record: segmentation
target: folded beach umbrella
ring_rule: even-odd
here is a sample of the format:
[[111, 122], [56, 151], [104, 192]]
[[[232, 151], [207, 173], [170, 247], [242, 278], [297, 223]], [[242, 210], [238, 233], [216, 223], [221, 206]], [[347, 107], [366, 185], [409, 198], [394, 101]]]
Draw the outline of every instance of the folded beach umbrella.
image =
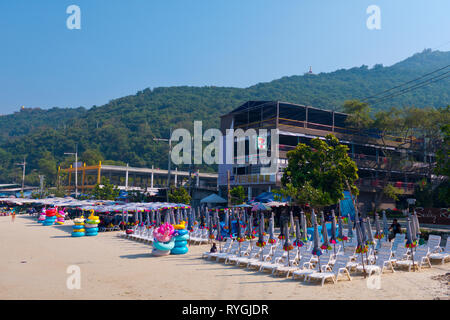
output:
[[410, 217], [408, 215], [406, 223], [406, 237], [407, 241], [406, 242], [405, 247], [409, 248], [413, 248], [417, 245], [416, 244], [413, 239], [412, 234], [412, 229]]
[[[368, 252], [368, 247], [363, 240], [361, 230], [361, 224], [357, 221], [355, 225], [355, 231], [357, 239], [357, 246], [355, 252], [361, 254], [361, 259], [364, 273], [364, 277], [365, 277], [366, 271], [365, 272], [364, 259], [363, 254]], [[357, 214], [356, 212], [355, 210], [355, 214]], [[357, 218], [357, 216], [354, 217]]]
[[343, 225], [342, 216], [338, 216], [338, 240], [344, 243], [343, 244], [344, 246], [345, 241], [349, 239], [343, 234]]
[[348, 231], [347, 236], [351, 238], [353, 238], [354, 234], [353, 236], [353, 225], [352, 220], [350, 214], [349, 214], [347, 218], [347, 227]]
[[412, 239], [415, 243], [417, 240], [417, 233], [418, 233], [416, 224], [415, 223], [413, 215], [408, 213], [408, 216], [410, 220], [411, 226], [411, 233]]
[[178, 214], [178, 210], [172, 208], [171, 211], [171, 224], [178, 224], [175, 217], [175, 210], [176, 210]]
[[390, 241], [388, 239], [389, 231], [388, 222], [387, 220], [386, 213], [383, 209], [382, 213], [383, 225], [383, 233], [386, 240], [386, 241]]
[[217, 229], [216, 240], [220, 242], [223, 241], [223, 237], [222, 235], [220, 222], [218, 223], [217, 224]]
[[190, 211], [187, 217], [187, 230], [190, 232], [194, 231], [193, 230], [193, 211]]
[[414, 250], [411, 250], [417, 246], [416, 242], [414, 241], [412, 237], [412, 233], [411, 228], [412, 230], [411, 222], [409, 216], [407, 217], [406, 226], [406, 242], [405, 247], [412, 249], [410, 250], [413, 268], [413, 270], [415, 270], [414, 261]]
[[420, 226], [417, 214], [414, 210], [413, 218], [414, 224], [415, 222], [417, 238], [419, 239], [419, 244], [422, 245], [424, 241], [420, 236], [421, 235]]
[[164, 222], [166, 224], [170, 224], [171, 222], [170, 212], [168, 209], [165, 213]]
[[251, 240], [255, 238], [254, 234], [253, 225], [253, 214], [252, 212], [249, 216], [248, 220], [247, 235], [247, 239], [251, 241]]
[[294, 223], [293, 212], [291, 209], [290, 214], [289, 221], [290, 225], [289, 230], [289, 235], [292, 236], [293, 236], [295, 231], [294, 228]]
[[156, 225], [159, 226], [161, 225], [161, 211], [159, 210], [155, 212], [156, 216]]
[[323, 242], [321, 246], [321, 249], [326, 250], [330, 250], [332, 249], [329, 243], [328, 233], [325, 220], [324, 218], [324, 214], [325, 213], [321, 212], [322, 230], [322, 234]]
[[302, 247], [304, 244], [301, 238], [302, 233], [301, 232], [299, 219], [296, 219], [295, 222], [295, 234], [296, 238], [293, 244], [294, 246], [298, 247]]
[[374, 215], [375, 217], [375, 226], [376, 232], [374, 237], [379, 240], [381, 240], [383, 237], [383, 233], [381, 231], [379, 217], [377, 212], [376, 211]]
[[180, 222], [180, 210], [178, 209], [173, 210], [175, 211], [174, 216], [175, 214], [175, 223], [173, 223], [178, 225]]
[[285, 233], [286, 234], [285, 241], [283, 245], [283, 249], [288, 252], [294, 248], [290, 241], [288, 226], [288, 221], [286, 220], [283, 227], [284, 227]]
[[[264, 237], [266, 234], [265, 226], [265, 222], [264, 213], [262, 212], [260, 212], [260, 219], [259, 224], [260, 224], [259, 228], [260, 226], [259, 232], [263, 231], [262, 232]], [[262, 223], [262, 227], [261, 225]]]
[[224, 228], [226, 229], [230, 228], [228, 227], [229, 223], [229, 209], [225, 209], [224, 212]]
[[239, 217], [237, 219], [237, 233], [236, 240], [241, 243], [241, 242], [245, 241], [244, 237], [242, 233], [242, 230]]
[[276, 240], [274, 236], [274, 217], [272, 212], [269, 221], [269, 241], [268, 239], [269, 244], [273, 244], [272, 245], [276, 243]]
[[287, 237], [286, 236], [283, 224], [283, 220], [281, 219], [280, 219], [280, 233], [278, 237], [279, 240], [283, 240]]
[[146, 213], [146, 225], [149, 226], [151, 225], [149, 212], [148, 211], [144, 212]]
[[207, 225], [208, 229], [209, 239], [214, 239], [213, 226], [213, 219], [208, 213], [207, 215]]
[[365, 217], [366, 222], [365, 229], [366, 227], [367, 237], [367, 244], [372, 246], [374, 245], [374, 241], [372, 229], [370, 219], [368, 216], [366, 219]]
[[360, 228], [361, 232], [362, 240], [364, 243], [367, 243], [368, 239], [366, 228], [366, 223], [365, 218], [361, 218], [356, 222], [360, 224]]
[[337, 242], [337, 233], [336, 218], [334, 210], [331, 211], [332, 217], [331, 233], [330, 242], [332, 244], [336, 244]]
[[320, 256], [322, 253], [319, 247], [319, 235], [318, 226], [315, 214], [313, 209], [311, 213], [311, 221], [314, 229], [313, 244], [313, 248], [312, 253], [313, 255]]
[[230, 238], [233, 238], [232, 225], [232, 217], [228, 217], [228, 230]]
[[261, 212], [259, 224], [259, 235], [258, 240], [256, 244], [257, 246], [262, 248], [263, 247], [267, 244], [266, 243], [264, 240], [264, 216]]
[[302, 232], [301, 236], [301, 240], [306, 244], [308, 240], [307, 229], [307, 224], [306, 215], [302, 210], [300, 215], [301, 219], [301, 232]]

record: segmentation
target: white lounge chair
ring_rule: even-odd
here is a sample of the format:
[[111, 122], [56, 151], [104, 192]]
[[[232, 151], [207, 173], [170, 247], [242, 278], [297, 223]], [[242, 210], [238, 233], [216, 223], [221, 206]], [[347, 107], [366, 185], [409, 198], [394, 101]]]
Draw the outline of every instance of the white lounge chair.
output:
[[379, 274], [380, 274], [387, 268], [388, 268], [393, 272], [395, 272], [392, 261], [391, 260], [391, 252], [385, 251], [381, 252], [378, 253], [375, 264], [362, 266], [363, 265], [359, 265], [355, 268], [358, 272], [362, 272], [365, 270], [368, 275], [370, 275], [374, 273]]
[[449, 259], [450, 257], [450, 235], [447, 239], [446, 245], [443, 251], [439, 252], [432, 253], [428, 256], [430, 260], [440, 260], [442, 265], [447, 259]]
[[429, 251], [429, 250], [428, 246], [419, 246], [415, 252], [414, 251], [413, 259], [409, 259], [409, 258], [404, 260], [396, 261], [395, 266], [403, 267], [407, 267], [409, 272], [413, 266], [417, 266], [419, 271], [421, 270], [422, 266], [426, 264], [427, 265], [431, 268], [431, 263], [428, 257]]
[[429, 235], [429, 237], [427, 243], [430, 253], [439, 252], [442, 250], [440, 246], [441, 240], [441, 236], [435, 235]]
[[316, 280], [321, 280], [321, 285], [322, 287], [327, 279], [331, 279], [335, 284], [338, 280], [340, 275], [342, 274], [346, 275], [348, 280], [351, 281], [351, 277], [346, 267], [348, 261], [346, 256], [338, 256], [333, 266], [330, 271], [320, 272], [316, 272], [305, 275], [305, 281]]

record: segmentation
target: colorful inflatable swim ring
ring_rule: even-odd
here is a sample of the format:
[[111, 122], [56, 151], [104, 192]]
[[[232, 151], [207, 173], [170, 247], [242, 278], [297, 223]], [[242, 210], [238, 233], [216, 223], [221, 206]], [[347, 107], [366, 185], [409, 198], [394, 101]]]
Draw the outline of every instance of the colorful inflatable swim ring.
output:
[[185, 223], [183, 220], [180, 224], [174, 225], [173, 226], [175, 230], [185, 229]]
[[85, 223], [90, 224], [99, 224], [100, 222], [100, 220], [92, 220], [88, 218], [85, 222]]
[[175, 247], [175, 243], [174, 241], [170, 241], [165, 243], [164, 242], [154, 241], [152, 246], [158, 250], [164, 251], [171, 250]]
[[186, 254], [188, 251], [188, 247], [184, 246], [182, 247], [177, 247], [173, 248], [170, 252], [170, 254], [178, 255], [181, 254]]
[[153, 256], [166, 256], [170, 254], [170, 250], [165, 250], [163, 251], [153, 248], [152, 253]]
[[85, 233], [85, 229], [75, 229], [71, 232], [76, 233]]
[[83, 226], [87, 229], [96, 228], [99, 226], [96, 224], [87, 224]]
[[175, 237], [175, 240], [178, 241], [185, 241], [189, 240], [189, 234], [185, 234], [183, 235], [179, 235]]
[[85, 233], [83, 232], [75, 232], [70, 236], [75, 237], [80, 237], [85, 236]]

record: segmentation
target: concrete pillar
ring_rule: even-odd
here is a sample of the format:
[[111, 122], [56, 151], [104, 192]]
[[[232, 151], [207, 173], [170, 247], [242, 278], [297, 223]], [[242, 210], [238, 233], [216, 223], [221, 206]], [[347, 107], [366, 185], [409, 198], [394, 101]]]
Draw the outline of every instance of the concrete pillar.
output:
[[129, 165], [127, 162], [127, 166], [125, 167], [127, 167], [126, 171], [125, 182], [125, 190], [128, 190], [128, 178], [129, 174], [128, 169]]
[[249, 201], [252, 200], [252, 187], [248, 187], [248, 199]]
[[177, 168], [175, 168], [174, 180], [175, 186], [176, 188], [177, 186]]
[[151, 180], [151, 188], [155, 187], [154, 186], [154, 166], [152, 165]]
[[196, 185], [197, 189], [199, 187], [200, 183], [200, 179], [199, 174], [200, 174], [199, 170], [197, 170]]

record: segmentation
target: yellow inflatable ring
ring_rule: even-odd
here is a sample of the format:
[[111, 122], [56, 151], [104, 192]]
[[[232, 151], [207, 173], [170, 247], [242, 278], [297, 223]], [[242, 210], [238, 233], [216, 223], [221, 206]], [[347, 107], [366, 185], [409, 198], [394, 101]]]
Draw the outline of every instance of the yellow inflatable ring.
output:
[[173, 226], [175, 230], [185, 229], [185, 223], [183, 220], [180, 224], [174, 225]]
[[73, 229], [72, 232], [85, 232], [85, 229]]
[[96, 219], [98, 220], [94, 220], [88, 219], [86, 221], [87, 224], [99, 224], [100, 222], [100, 220]]

